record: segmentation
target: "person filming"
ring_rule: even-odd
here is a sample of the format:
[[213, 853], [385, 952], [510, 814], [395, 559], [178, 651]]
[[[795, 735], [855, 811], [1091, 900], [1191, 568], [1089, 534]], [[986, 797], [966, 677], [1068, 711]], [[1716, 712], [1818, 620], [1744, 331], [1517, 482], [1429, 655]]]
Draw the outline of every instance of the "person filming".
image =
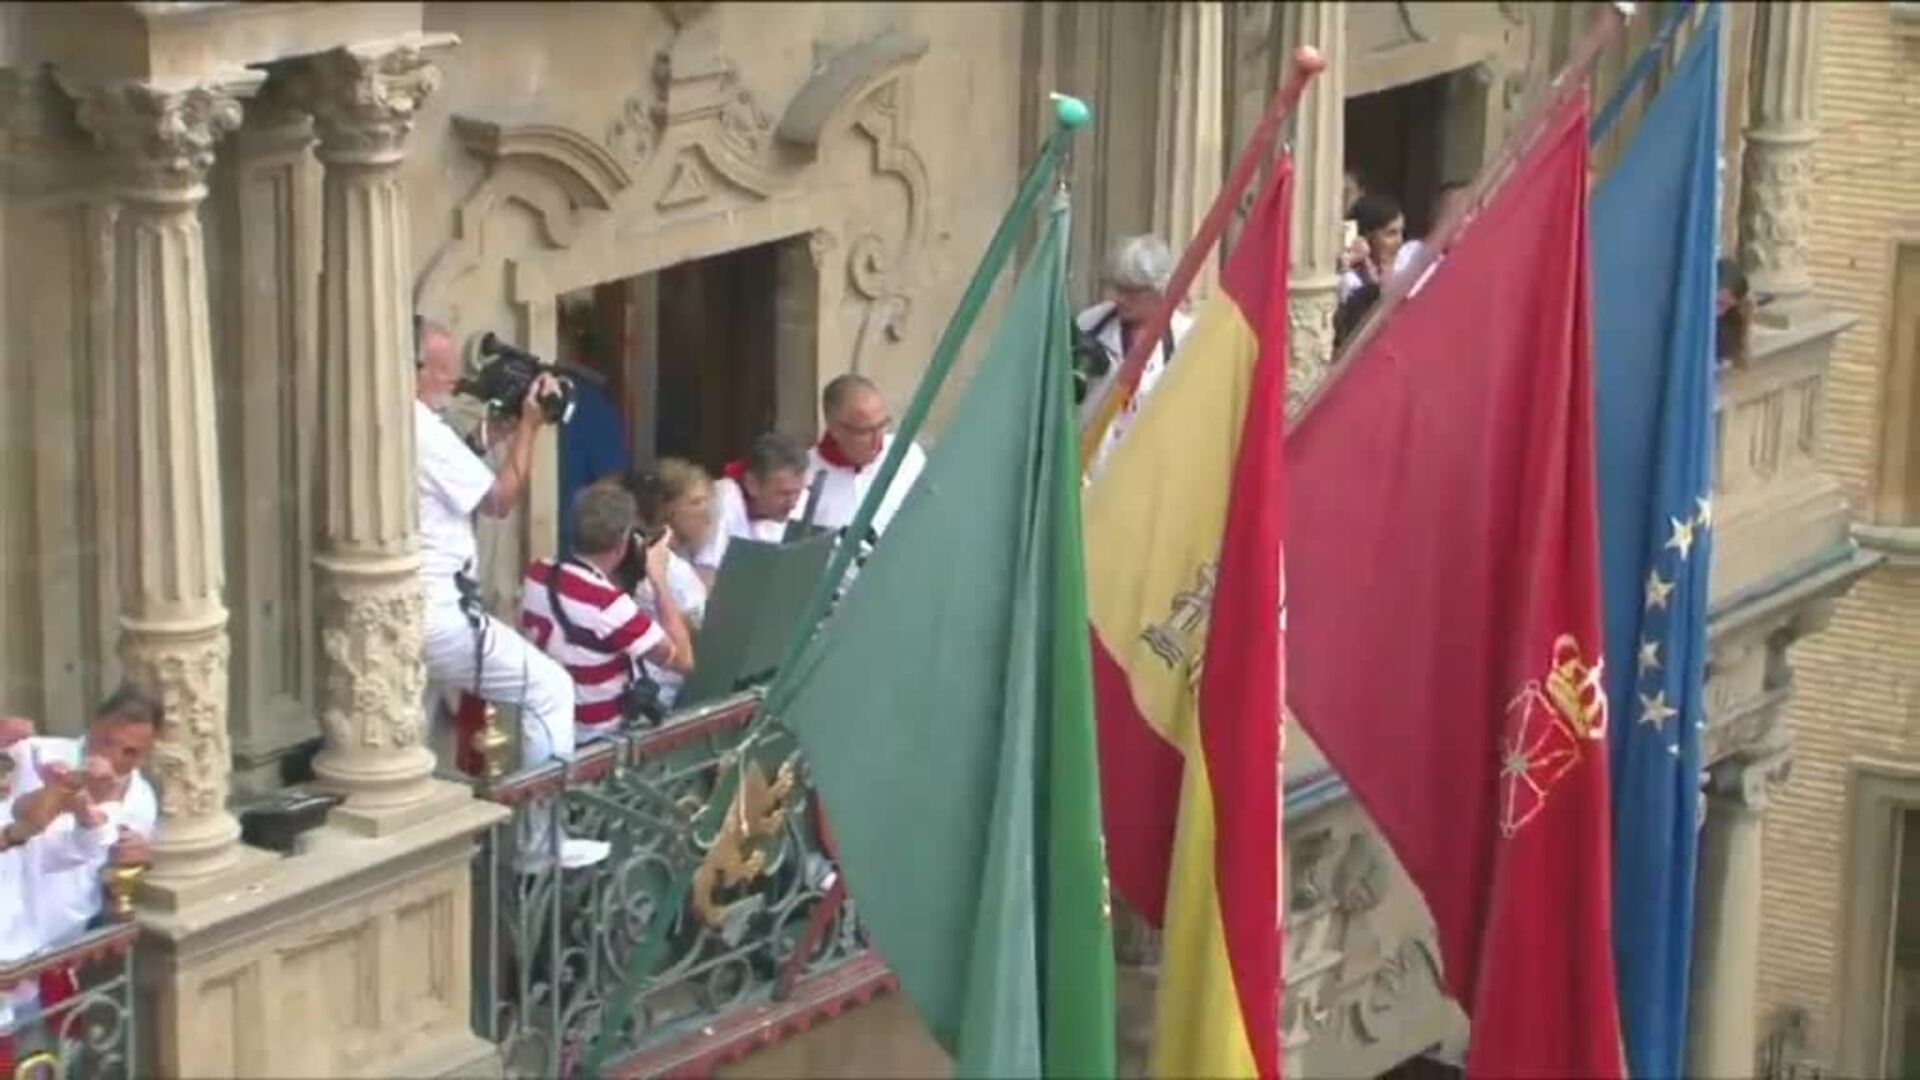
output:
[[[557, 756], [570, 756], [575, 750], [574, 694], [566, 670], [483, 609], [476, 577], [477, 542], [473, 516], [507, 517], [519, 506], [528, 488], [536, 439], [546, 420], [540, 401], [560, 390], [551, 374], [535, 379], [513, 419], [499, 435], [506, 444], [501, 468], [496, 474], [442, 416], [460, 379], [460, 363], [451, 332], [439, 323], [419, 322], [415, 416], [418, 465], [421, 578], [426, 602], [423, 654], [429, 682], [436, 691], [471, 691], [488, 701], [520, 709], [521, 769]], [[564, 839], [560, 846], [560, 862], [571, 868], [604, 859], [608, 844], [582, 839]]]

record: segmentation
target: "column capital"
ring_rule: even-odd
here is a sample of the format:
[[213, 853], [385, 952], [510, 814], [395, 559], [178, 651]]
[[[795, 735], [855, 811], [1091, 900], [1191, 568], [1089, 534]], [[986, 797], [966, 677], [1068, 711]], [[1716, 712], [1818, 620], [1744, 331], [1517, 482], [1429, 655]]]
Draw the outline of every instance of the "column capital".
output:
[[1747, 812], [1759, 814], [1770, 808], [1773, 798], [1783, 789], [1790, 778], [1793, 760], [1790, 747], [1780, 746], [1761, 753], [1730, 758], [1708, 769], [1705, 790], [1713, 798], [1736, 805]]
[[134, 201], [192, 203], [205, 195], [205, 177], [213, 162], [216, 142], [241, 124], [243, 99], [252, 95], [266, 78], [263, 72], [237, 72], [204, 78], [169, 80], [125, 80], [67, 85], [63, 88], [78, 101], [76, 119], [109, 156], [125, 197]]
[[347, 164], [386, 164], [399, 161], [421, 103], [438, 88], [441, 76], [434, 59], [459, 43], [456, 35], [423, 33], [396, 39], [345, 46], [285, 63], [284, 70], [290, 95], [312, 113], [320, 140], [318, 152], [323, 161]]

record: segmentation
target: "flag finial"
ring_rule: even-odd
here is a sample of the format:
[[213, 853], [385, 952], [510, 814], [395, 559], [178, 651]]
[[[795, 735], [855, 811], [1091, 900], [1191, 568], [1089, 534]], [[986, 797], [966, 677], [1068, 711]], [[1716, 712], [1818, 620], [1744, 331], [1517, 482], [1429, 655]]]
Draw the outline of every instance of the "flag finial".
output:
[[1091, 110], [1084, 102], [1077, 98], [1055, 92], [1050, 95], [1056, 118], [1062, 127], [1072, 129], [1084, 127], [1091, 121]]

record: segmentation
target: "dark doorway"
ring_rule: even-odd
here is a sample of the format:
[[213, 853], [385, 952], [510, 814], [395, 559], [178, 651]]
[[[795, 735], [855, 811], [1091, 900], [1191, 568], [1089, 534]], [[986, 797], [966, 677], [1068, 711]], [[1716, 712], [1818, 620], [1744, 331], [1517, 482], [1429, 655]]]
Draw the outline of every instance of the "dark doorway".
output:
[[805, 236], [720, 253], [564, 296], [560, 306], [560, 339], [587, 342], [576, 361], [602, 370], [618, 411], [626, 458], [637, 465], [667, 455], [691, 459], [716, 474], [762, 433], [777, 429], [804, 436], [810, 430], [816, 380], [817, 280]]
[[1424, 236], [1431, 227], [1432, 205], [1438, 191], [1444, 184], [1472, 182], [1487, 155], [1488, 88], [1472, 69], [1462, 69], [1349, 99], [1345, 104], [1345, 166], [1359, 177], [1365, 188], [1393, 196], [1406, 212], [1407, 236]]

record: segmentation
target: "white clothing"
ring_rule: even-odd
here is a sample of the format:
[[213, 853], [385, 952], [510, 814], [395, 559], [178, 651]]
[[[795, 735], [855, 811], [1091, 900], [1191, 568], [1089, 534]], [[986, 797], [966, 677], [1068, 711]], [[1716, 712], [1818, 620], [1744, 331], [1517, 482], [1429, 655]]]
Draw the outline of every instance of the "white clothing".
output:
[[[690, 629], [696, 629], [703, 622], [708, 590], [692, 564], [675, 553], [669, 553], [667, 568], [667, 585], [674, 602]], [[649, 675], [659, 687], [661, 704], [668, 709], [672, 708], [685, 681], [685, 676], [649, 661], [645, 661]], [[635, 598], [641, 611], [650, 619], [659, 620], [659, 611], [651, 583], [642, 580], [636, 591]]]
[[[29, 904], [41, 947], [58, 946], [82, 935], [102, 907], [100, 875], [121, 827], [150, 840], [157, 821], [157, 800], [151, 784], [137, 770], [128, 779], [125, 793], [120, 800], [98, 804], [107, 821], [91, 830], [79, 826], [70, 814], [56, 819], [38, 839], [50, 845], [35, 867], [29, 869]], [[42, 788], [40, 766], [57, 762], [77, 771], [84, 765], [85, 743], [79, 738], [33, 737], [12, 747], [16, 765], [15, 798]]]
[[478, 553], [472, 518], [493, 486], [495, 475], [443, 418], [418, 399], [414, 400], [418, 465], [421, 575], [429, 604], [458, 601], [453, 575], [463, 570], [471, 572]]
[[[1407, 271], [1425, 248], [1424, 240], [1418, 238], [1405, 241], [1397, 251], [1394, 259], [1393, 274], [1397, 275]], [[1337, 301], [1343, 302], [1365, 283], [1356, 270], [1342, 271], [1337, 284]]]
[[[421, 575], [426, 602], [423, 654], [430, 686], [428, 701], [438, 700], [447, 692], [475, 689], [476, 632], [460, 606], [455, 574], [472, 571], [478, 549], [472, 519], [494, 483], [494, 474], [441, 417], [416, 398], [415, 413], [418, 462]], [[564, 669], [490, 615], [477, 689], [483, 700], [520, 706], [522, 769], [557, 755], [572, 755], [575, 744], [572, 685]]]
[[707, 544], [694, 554], [693, 565], [711, 571], [717, 571], [723, 561], [729, 541], [736, 535], [770, 543], [779, 543], [784, 539], [787, 523], [785, 519], [752, 519], [749, 514], [744, 491], [739, 482], [729, 477], [723, 477], [714, 483], [715, 525]]
[[[563, 667], [499, 620], [490, 616], [477, 693], [485, 700], [519, 707], [521, 768], [527, 768], [555, 756], [570, 756], [576, 750], [572, 681]], [[454, 604], [429, 604], [426, 611], [423, 651], [430, 684], [430, 700], [439, 700], [448, 692], [475, 690], [475, 634], [462, 611]]]
[[[807, 476], [808, 499], [816, 477], [824, 476], [814, 516], [814, 524], [829, 529], [843, 529], [851, 523], [872, 485], [881, 463], [892, 448], [895, 436], [889, 432], [883, 439], [881, 454], [873, 463], [857, 469], [827, 462], [817, 445], [809, 449], [809, 468]], [[926, 454], [917, 444], [910, 444], [903, 456], [899, 468], [877, 510], [871, 526], [875, 534], [883, 534], [926, 466]], [[797, 521], [805, 515], [806, 501], [804, 497], [791, 516]]]
[[[1102, 399], [1118, 374], [1126, 352], [1122, 340], [1122, 328], [1113, 302], [1105, 301], [1083, 310], [1075, 319], [1081, 330], [1093, 335], [1109, 356], [1111, 365], [1108, 375], [1090, 386], [1082, 404], [1081, 419], [1083, 423], [1091, 418], [1097, 402]], [[1097, 476], [1103, 468], [1105, 460], [1130, 426], [1172, 359], [1163, 336], [1149, 355], [1132, 398], [1111, 423], [1089, 468], [1089, 476]], [[1177, 309], [1170, 320], [1169, 331], [1176, 353], [1193, 324], [1193, 317]]]

